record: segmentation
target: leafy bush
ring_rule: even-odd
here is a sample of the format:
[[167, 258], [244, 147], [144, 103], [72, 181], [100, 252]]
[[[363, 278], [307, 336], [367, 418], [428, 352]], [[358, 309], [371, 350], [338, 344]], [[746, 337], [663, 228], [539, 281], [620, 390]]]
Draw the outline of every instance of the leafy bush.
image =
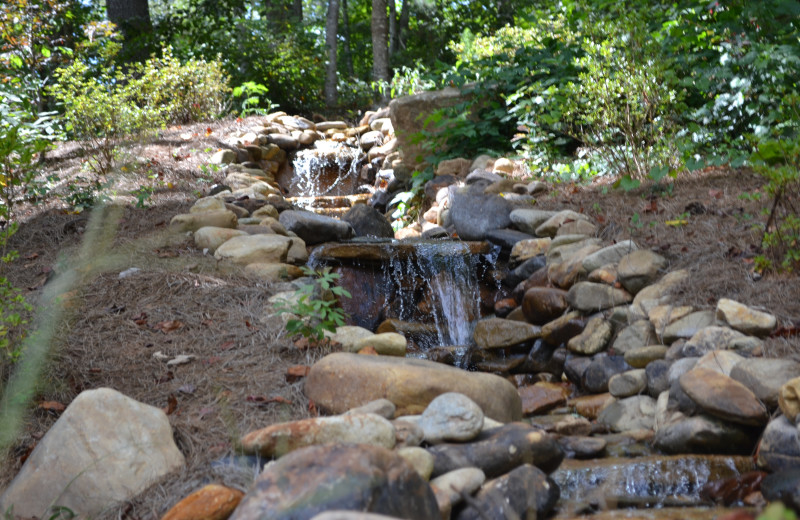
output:
[[188, 122], [216, 116], [221, 112], [224, 100], [229, 90], [219, 61], [190, 60], [182, 66], [168, 47], [161, 58], [154, 57], [143, 64], [134, 64], [128, 71], [124, 71], [112, 62], [94, 71], [86, 61], [77, 60], [68, 67], [56, 70], [57, 82], [49, 91], [63, 105], [68, 127], [77, 137], [86, 140], [90, 169], [101, 176], [111, 172], [120, 144], [124, 141], [151, 134], [169, 122]]
[[313, 283], [303, 284], [296, 292], [294, 302], [284, 301], [277, 308], [278, 314], [289, 313], [295, 316], [287, 321], [286, 330], [291, 334], [300, 334], [307, 339], [318, 342], [324, 338], [325, 331], [334, 332], [338, 326], [344, 325], [345, 312], [338, 306], [338, 298], [343, 297], [351, 298], [351, 294], [342, 287], [335, 286], [334, 282], [340, 278], [339, 273], [331, 273], [328, 269], [318, 272], [306, 267], [301, 268], [305, 274], [314, 278]]
[[764, 209], [767, 218], [762, 239], [763, 254], [756, 257], [756, 268], [761, 271], [793, 271], [800, 268], [800, 214], [798, 213], [800, 200], [800, 95], [790, 95], [785, 97], [781, 112], [785, 114], [784, 121], [794, 122], [793, 126], [777, 125], [772, 130], [773, 135], [760, 139], [751, 160], [757, 173], [764, 177], [767, 182], [764, 188], [770, 198], [769, 207]]

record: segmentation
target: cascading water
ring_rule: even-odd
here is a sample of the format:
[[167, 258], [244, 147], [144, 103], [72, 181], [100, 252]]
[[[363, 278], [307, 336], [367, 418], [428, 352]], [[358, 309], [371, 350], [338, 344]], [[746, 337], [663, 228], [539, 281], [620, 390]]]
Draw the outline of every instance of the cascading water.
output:
[[480, 286], [486, 277], [487, 266], [494, 265], [498, 251], [487, 247], [480, 255], [474, 252], [475, 243], [455, 241], [393, 242], [345, 245], [363, 253], [368, 248], [374, 253], [348, 256], [346, 261], [324, 249], [316, 251], [310, 262], [316, 267], [333, 264], [342, 277], [339, 283], [354, 295], [352, 300], [344, 299], [341, 303], [355, 324], [374, 330], [383, 320], [392, 320], [411, 329], [402, 331], [412, 335], [417, 346], [424, 351], [436, 346], [471, 345], [474, 324], [481, 316]]
[[307, 198], [306, 204], [301, 200], [294, 201], [301, 205], [310, 205], [315, 197], [349, 195], [355, 192], [358, 184], [359, 164], [363, 154], [361, 149], [347, 144], [326, 140], [315, 141], [314, 147], [297, 152], [293, 161], [294, 174], [289, 189], [289, 194], [298, 197]]

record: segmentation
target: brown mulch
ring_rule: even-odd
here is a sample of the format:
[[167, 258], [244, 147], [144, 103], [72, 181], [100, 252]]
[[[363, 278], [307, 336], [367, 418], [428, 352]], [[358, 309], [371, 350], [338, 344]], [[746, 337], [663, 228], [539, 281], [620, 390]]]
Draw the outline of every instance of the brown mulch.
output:
[[[166, 129], [155, 142], [133, 147], [130, 156], [148, 158], [121, 175], [116, 188], [128, 206], [102, 214], [112, 231], [95, 258], [87, 259], [65, 322], [60, 326], [45, 380], [17, 445], [3, 460], [0, 487], [7, 486], [32, 448], [59, 416], [57, 408], [36, 406], [43, 401], [67, 404], [82, 390], [110, 386], [133, 398], [167, 410], [178, 445], [187, 460], [186, 469], [105, 516], [109, 518], [155, 518], [188, 493], [211, 481], [245, 489], [255, 475], [253, 469], [211, 465], [235, 454], [235, 442], [242, 433], [277, 422], [305, 417], [314, 411], [302, 393], [302, 381], [288, 382], [284, 374], [292, 365], [310, 365], [326, 352], [299, 349], [283, 335], [281, 321], [267, 316], [267, 300], [278, 288], [247, 278], [239, 269], [220, 267], [210, 255], [204, 255], [184, 236], [171, 235], [165, 230], [172, 216], [183, 211], [220, 176], [207, 179], [198, 168], [220, 145], [220, 135], [245, 127], [237, 120]], [[679, 178], [670, 193], [645, 186], [628, 194], [599, 183], [586, 187], [560, 185], [536, 203], [541, 209], [574, 209], [594, 217], [607, 241], [631, 238], [641, 246], [653, 248], [668, 259], [671, 269], [687, 268], [693, 276], [677, 293], [678, 302], [711, 309], [720, 297], [728, 297], [775, 313], [784, 327], [800, 322], [800, 286], [794, 276], [759, 276], [753, 272], [753, 258], [758, 252], [762, 203], [741, 199], [740, 195], [761, 189], [762, 179], [745, 171], [709, 170]], [[57, 198], [43, 204], [24, 206], [20, 212], [21, 228], [10, 245], [21, 257], [5, 269], [5, 275], [34, 302], [47, 282], [67, 268], [87, 234], [87, 215], [69, 214]], [[48, 173], [58, 172], [62, 179], [53, 192], [64, 193], [69, 182], [91, 176], [81, 169], [82, 157], [75, 143], [67, 143], [47, 157]], [[150, 174], [156, 189], [146, 209], [133, 208], [129, 194]], [[795, 337], [769, 339], [764, 355], [798, 355], [800, 344]], [[170, 368], [156, 353], [172, 358], [182, 354], [195, 356], [189, 363]], [[120, 273], [133, 266], [141, 270], [120, 279]], [[686, 219], [686, 225], [670, 226], [667, 221]]]

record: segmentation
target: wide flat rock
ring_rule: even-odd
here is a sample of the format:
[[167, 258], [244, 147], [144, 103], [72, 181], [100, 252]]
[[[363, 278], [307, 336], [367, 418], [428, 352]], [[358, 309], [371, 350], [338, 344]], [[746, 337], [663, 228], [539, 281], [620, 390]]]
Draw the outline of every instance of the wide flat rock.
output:
[[729, 421], [741, 424], [757, 426], [767, 424], [769, 416], [765, 407], [749, 389], [737, 381], [718, 372], [704, 368], [695, 368], [679, 377], [680, 385], [684, 392], [700, 407], [708, 413]]
[[516, 389], [510, 382], [496, 375], [464, 371], [457, 368], [419, 359], [382, 356], [369, 356], [345, 353], [334, 353], [325, 357], [313, 365], [305, 384], [305, 393], [318, 406], [332, 413], [340, 413], [364, 404], [378, 398], [386, 398], [397, 406], [396, 416], [421, 414], [434, 398], [446, 392], [458, 392], [464, 394], [480, 406], [486, 416], [501, 422], [507, 422], [520, 419], [522, 415], [521, 401]]
[[328, 243], [321, 245], [314, 250], [314, 258], [321, 260], [360, 260], [381, 261], [399, 258], [413, 257], [430, 252], [434, 245], [441, 255], [479, 255], [489, 253], [492, 249], [492, 245], [487, 242], [436, 241], [435, 243], [423, 241], [403, 240], [399, 241], [371, 242], [367, 243], [354, 242], [346, 243]]

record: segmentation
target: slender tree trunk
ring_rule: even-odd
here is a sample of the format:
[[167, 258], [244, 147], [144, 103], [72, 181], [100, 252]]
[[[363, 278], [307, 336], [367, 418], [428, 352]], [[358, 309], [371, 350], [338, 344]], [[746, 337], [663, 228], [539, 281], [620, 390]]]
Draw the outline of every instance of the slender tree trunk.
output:
[[388, 34], [386, 4], [386, 0], [372, 0], [372, 15], [371, 22], [373, 57], [373, 80], [378, 81], [382, 80], [388, 82], [389, 78]]
[[131, 59], [145, 59], [149, 53], [149, 45], [152, 34], [152, 24], [149, 11], [148, 0], [107, 0], [106, 6], [108, 19], [119, 27], [124, 37], [124, 51]]
[[286, 30], [288, 10], [286, 4], [286, 0], [264, 0], [265, 12], [266, 19], [268, 24], [276, 29], [280, 32], [284, 32]]
[[291, 15], [293, 23], [299, 23], [303, 21], [303, 4], [302, 0], [293, 0], [292, 10]]
[[329, 0], [328, 5], [326, 21], [326, 44], [328, 57], [328, 61], [326, 69], [326, 77], [324, 90], [326, 103], [328, 107], [332, 107], [336, 105], [337, 101], [337, 41], [339, 6], [339, 0]]
[[389, 57], [391, 58], [395, 53], [397, 49], [398, 27], [396, 4], [396, 0], [388, 0], [389, 6]]
[[498, 26], [501, 27], [507, 25], [513, 25], [514, 21], [513, 16], [513, 11], [510, 4], [509, 0], [498, 0], [497, 5], [497, 16]]
[[397, 46], [396, 50], [398, 50], [402, 47], [405, 48], [403, 37], [403, 33], [407, 34], [409, 27], [410, 12], [410, 8], [411, 0], [403, 0], [403, 4], [401, 10], [398, 27], [397, 34]]
[[345, 70], [349, 77], [354, 77], [353, 61], [350, 43], [350, 32], [349, 13], [347, 0], [341, 0], [342, 6], [342, 14], [341, 12], [343, 28], [343, 44], [344, 62]]

